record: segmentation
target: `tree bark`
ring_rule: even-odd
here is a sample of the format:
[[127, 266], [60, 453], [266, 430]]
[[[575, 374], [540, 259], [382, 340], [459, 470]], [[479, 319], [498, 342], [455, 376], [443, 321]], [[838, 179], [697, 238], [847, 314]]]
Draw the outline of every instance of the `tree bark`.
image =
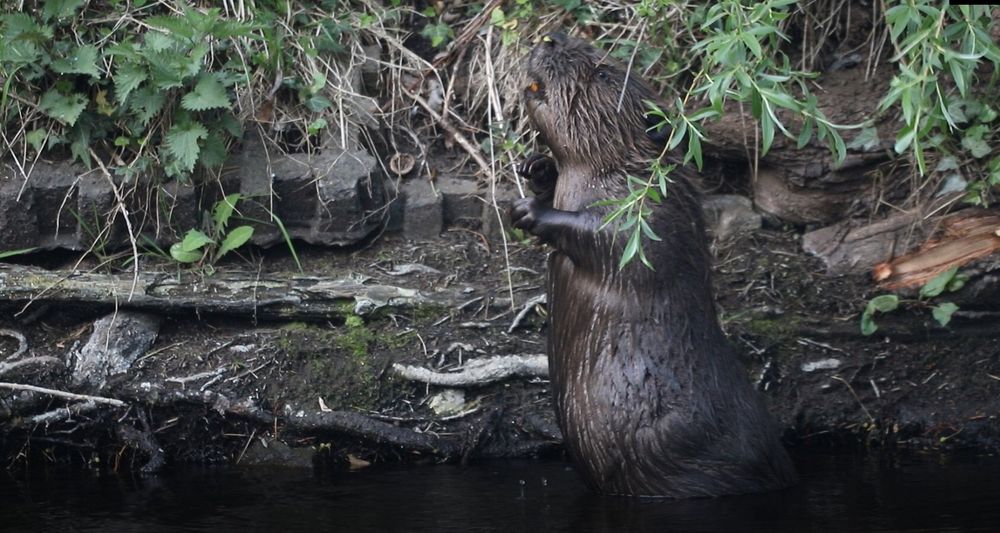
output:
[[279, 277], [248, 272], [222, 273], [207, 277], [189, 273], [175, 274], [141, 272], [135, 281], [132, 275], [103, 274], [74, 271], [51, 271], [22, 265], [0, 265], [0, 301], [96, 304], [106, 304], [160, 312], [192, 311], [272, 319], [313, 320], [341, 317], [351, 313], [365, 315], [382, 308], [409, 308], [424, 304], [455, 305], [460, 298], [453, 291], [441, 290], [430, 292], [399, 286], [367, 283], [346, 277], [313, 277], [307, 276]]

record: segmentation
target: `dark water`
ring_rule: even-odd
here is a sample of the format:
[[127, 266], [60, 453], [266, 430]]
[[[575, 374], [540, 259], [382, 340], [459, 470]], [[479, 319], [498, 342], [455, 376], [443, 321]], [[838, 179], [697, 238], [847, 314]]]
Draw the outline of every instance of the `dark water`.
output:
[[899, 459], [891, 460], [801, 453], [797, 459], [803, 479], [798, 487], [774, 494], [683, 501], [640, 501], [592, 496], [574, 472], [563, 463], [520, 461], [471, 466], [374, 467], [350, 473], [320, 475], [297, 470], [185, 469], [148, 479], [51, 470], [16, 476], [0, 474], [0, 529], [12, 531], [133, 531], [147, 533], [162, 531], [465, 531], [795, 531], [1000, 531], [1000, 458]]

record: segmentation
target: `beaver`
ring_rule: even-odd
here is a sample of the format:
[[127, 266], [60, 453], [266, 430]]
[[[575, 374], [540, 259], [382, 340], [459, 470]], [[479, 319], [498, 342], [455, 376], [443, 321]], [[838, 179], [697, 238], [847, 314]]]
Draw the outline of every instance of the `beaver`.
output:
[[[694, 171], [678, 163], [661, 203], [652, 203], [648, 222], [660, 240], [646, 240], [643, 249], [652, 269], [635, 260], [623, 268], [617, 266], [628, 238], [602, 219], [612, 207], [595, 203], [629, 196], [628, 176], [648, 177], [651, 164], [662, 155], [670, 131], [648, 114], [648, 103], [660, 100], [642, 79], [585, 41], [552, 32], [528, 54], [524, 100], [529, 118], [553, 157], [535, 154], [518, 167], [537, 196], [516, 200], [510, 210], [511, 224], [536, 236], [553, 249], [549, 257], [547, 286], [550, 315], [548, 352], [554, 402], [568, 452], [589, 485], [601, 494], [680, 498], [760, 492], [790, 486], [797, 476], [775, 426], [721, 329], [715, 311], [706, 234]], [[664, 160], [678, 162], [676, 154], [668, 154]]]

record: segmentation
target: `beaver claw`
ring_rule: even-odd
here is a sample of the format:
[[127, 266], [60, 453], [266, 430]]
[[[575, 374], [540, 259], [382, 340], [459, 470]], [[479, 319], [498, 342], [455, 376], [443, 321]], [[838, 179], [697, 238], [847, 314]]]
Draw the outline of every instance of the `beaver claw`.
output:
[[544, 202], [550, 201], [554, 194], [558, 173], [557, 165], [554, 159], [548, 156], [536, 153], [530, 156], [519, 165], [517, 169], [517, 173], [528, 180], [529, 184], [529, 189], [540, 199]]

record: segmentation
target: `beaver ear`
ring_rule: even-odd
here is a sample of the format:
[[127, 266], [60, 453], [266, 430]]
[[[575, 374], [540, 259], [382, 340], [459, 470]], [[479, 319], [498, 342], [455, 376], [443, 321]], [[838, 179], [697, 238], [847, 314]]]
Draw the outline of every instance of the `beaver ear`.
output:
[[662, 117], [651, 113], [644, 114], [646, 129], [646, 134], [651, 141], [658, 145], [666, 143], [670, 135], [670, 128], [668, 124], [663, 121]]

